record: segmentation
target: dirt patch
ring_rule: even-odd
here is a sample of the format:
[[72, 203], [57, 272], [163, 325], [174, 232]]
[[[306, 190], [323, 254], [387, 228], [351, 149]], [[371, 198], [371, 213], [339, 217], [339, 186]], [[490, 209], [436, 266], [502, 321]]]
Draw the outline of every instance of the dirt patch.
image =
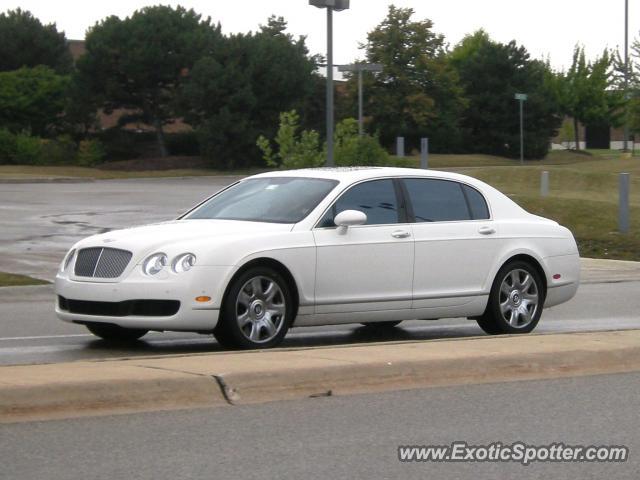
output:
[[142, 158], [129, 160], [109, 162], [97, 167], [102, 170], [140, 171], [165, 170], [194, 169], [208, 168], [207, 162], [199, 156], [171, 156], [165, 157]]

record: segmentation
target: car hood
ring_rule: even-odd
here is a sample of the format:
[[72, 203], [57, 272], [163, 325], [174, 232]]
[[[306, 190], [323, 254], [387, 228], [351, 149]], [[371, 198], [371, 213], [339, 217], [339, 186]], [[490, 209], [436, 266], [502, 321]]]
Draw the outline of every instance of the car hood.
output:
[[75, 248], [98, 247], [105, 247], [122, 249], [131, 251], [136, 256], [154, 251], [171, 245], [201, 240], [210, 240], [237, 235], [261, 235], [292, 230], [293, 224], [283, 224], [226, 220], [199, 220], [179, 220], [111, 231], [86, 238], [77, 244]]

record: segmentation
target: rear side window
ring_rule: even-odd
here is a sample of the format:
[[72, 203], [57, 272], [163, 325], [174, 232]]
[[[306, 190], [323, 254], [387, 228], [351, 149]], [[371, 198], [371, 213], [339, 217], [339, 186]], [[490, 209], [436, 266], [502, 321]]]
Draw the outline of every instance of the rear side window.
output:
[[359, 210], [367, 215], [367, 225], [395, 224], [399, 222], [398, 211], [398, 204], [393, 181], [388, 179], [370, 181], [359, 184], [351, 188], [338, 199], [325, 215], [318, 225], [320, 227], [334, 227], [335, 224], [333, 220], [338, 213], [347, 210]]
[[462, 185], [463, 190], [468, 202], [472, 217], [475, 220], [481, 220], [490, 218], [489, 210], [486, 202], [482, 194], [475, 189], [467, 185]]
[[433, 222], [450, 221], [471, 220], [471, 213], [461, 184], [451, 181], [432, 179], [414, 179], [410, 178], [404, 180], [413, 209], [416, 222]]

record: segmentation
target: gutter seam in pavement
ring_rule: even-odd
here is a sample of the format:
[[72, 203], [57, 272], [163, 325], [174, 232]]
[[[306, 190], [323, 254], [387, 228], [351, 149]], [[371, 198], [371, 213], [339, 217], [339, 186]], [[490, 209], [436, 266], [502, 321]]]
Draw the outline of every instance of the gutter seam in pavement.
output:
[[236, 402], [240, 399], [236, 391], [228, 385], [226, 381], [222, 375], [215, 375], [215, 374], [211, 376], [217, 383], [224, 398], [230, 406], [236, 405]]

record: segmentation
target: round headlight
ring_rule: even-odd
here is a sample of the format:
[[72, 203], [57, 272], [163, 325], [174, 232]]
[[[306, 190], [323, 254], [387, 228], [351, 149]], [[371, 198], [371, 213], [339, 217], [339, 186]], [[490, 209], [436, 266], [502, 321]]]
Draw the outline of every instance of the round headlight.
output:
[[185, 253], [180, 255], [175, 258], [172, 264], [172, 268], [175, 273], [182, 273], [188, 271], [192, 268], [195, 263], [196, 259], [195, 255], [191, 253]]
[[75, 255], [77, 249], [73, 249], [68, 252], [63, 261], [62, 266], [62, 271], [66, 271], [73, 259]]
[[163, 253], [156, 253], [151, 255], [144, 261], [143, 266], [143, 272], [147, 275], [155, 275], [158, 273], [167, 265], [168, 261], [167, 255]]

